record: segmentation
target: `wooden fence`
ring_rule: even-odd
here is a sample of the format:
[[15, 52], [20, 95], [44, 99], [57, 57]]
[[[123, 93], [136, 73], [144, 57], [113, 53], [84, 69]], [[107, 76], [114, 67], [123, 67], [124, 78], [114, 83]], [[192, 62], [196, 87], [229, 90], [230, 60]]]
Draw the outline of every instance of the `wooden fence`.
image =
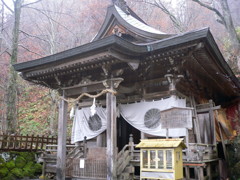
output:
[[[57, 143], [57, 137], [51, 136], [53, 137], [45, 136], [40, 136], [28, 135], [24, 136], [20, 135], [16, 135], [0, 134], [0, 151], [40, 151], [46, 149], [46, 145], [56, 145]], [[68, 144], [70, 144], [70, 140], [68, 138], [67, 143]]]

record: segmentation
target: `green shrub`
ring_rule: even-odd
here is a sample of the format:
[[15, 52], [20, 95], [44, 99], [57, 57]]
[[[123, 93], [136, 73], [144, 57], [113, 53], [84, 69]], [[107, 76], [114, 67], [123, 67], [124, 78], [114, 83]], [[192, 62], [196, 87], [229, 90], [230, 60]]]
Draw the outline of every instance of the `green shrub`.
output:
[[5, 162], [5, 161], [1, 156], [0, 158], [0, 164], [6, 163]]
[[0, 170], [0, 178], [2, 178], [6, 176], [7, 176], [8, 172], [9, 172], [7, 168], [5, 167], [1, 167]]
[[16, 179], [12, 173], [8, 173], [8, 175], [7, 176], [2, 178], [1, 180], [16, 180]]
[[23, 168], [26, 164], [27, 163], [25, 159], [21, 156], [18, 156], [15, 161], [15, 164], [17, 168]]
[[40, 164], [35, 164], [34, 167], [35, 171], [35, 175], [37, 172], [37, 174], [41, 174], [42, 170], [42, 165]]
[[19, 178], [23, 178], [24, 176], [23, 177], [23, 173], [22, 169], [18, 168], [15, 168], [11, 170], [11, 172], [15, 177]]
[[35, 162], [35, 153], [25, 152], [12, 152], [8, 153], [10, 157], [7, 162], [0, 161], [3, 163], [0, 163], [0, 180], [13, 180], [20, 179], [26, 177], [33, 178], [37, 175], [41, 174], [42, 170], [42, 165]]
[[28, 162], [31, 161], [35, 161], [35, 154], [31, 152], [21, 152], [20, 155], [22, 157]]
[[10, 160], [12, 161], [6, 162], [5, 166], [10, 170], [14, 168], [15, 168], [15, 164], [14, 160]]
[[30, 177], [34, 177], [35, 173], [34, 164], [33, 162], [29, 162], [24, 166], [23, 170], [23, 174], [26, 176]]

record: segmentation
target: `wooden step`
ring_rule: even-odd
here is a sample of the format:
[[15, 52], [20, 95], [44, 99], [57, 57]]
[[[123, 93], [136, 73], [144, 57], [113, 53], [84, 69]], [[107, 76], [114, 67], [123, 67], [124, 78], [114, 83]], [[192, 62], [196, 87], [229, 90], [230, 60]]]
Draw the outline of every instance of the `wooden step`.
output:
[[134, 169], [135, 171], [134, 166], [130, 165], [126, 167], [123, 172], [126, 173], [134, 173]]
[[140, 166], [140, 160], [139, 159], [137, 160], [130, 160], [130, 163], [134, 166]]
[[134, 175], [134, 180], [140, 180], [140, 176]]
[[130, 180], [130, 174], [128, 173], [123, 173], [120, 175], [120, 179], [123, 180]]
[[56, 173], [56, 164], [46, 164], [45, 171], [47, 173]]
[[57, 155], [55, 154], [43, 154], [45, 155], [41, 158], [46, 159], [57, 159]]

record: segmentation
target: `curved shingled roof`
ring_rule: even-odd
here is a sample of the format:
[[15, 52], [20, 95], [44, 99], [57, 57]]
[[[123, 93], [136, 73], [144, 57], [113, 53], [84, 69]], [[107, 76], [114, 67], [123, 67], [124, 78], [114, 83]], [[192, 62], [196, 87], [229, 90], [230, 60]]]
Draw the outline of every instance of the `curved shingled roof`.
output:
[[[114, 34], [114, 32], [111, 32], [114, 28], [116, 26], [123, 28], [125, 30], [126, 34], [130, 35], [136, 39], [140, 42], [149, 42], [157, 40], [159, 40], [170, 37], [172, 35], [160, 31], [149, 26], [128, 7], [128, 13], [124, 11], [119, 7], [117, 5], [113, 5], [109, 7], [108, 6], [107, 14], [105, 18], [105, 20], [103, 24], [95, 38], [94, 37], [93, 41], [100, 39], [109, 35]], [[144, 39], [144, 41], [141, 40]]]

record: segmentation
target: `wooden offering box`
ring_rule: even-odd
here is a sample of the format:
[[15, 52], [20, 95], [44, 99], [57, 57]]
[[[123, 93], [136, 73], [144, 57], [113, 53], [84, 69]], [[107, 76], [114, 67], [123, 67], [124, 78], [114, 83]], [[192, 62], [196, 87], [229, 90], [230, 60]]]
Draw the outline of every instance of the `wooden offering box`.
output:
[[183, 177], [183, 168], [182, 153], [182, 149], [186, 148], [185, 144], [183, 143], [183, 139], [144, 139], [136, 146], [141, 149], [141, 158], [140, 162], [141, 172], [140, 177], [141, 175], [141, 180], [146, 179], [160, 179], [169, 180], [182, 179]]

